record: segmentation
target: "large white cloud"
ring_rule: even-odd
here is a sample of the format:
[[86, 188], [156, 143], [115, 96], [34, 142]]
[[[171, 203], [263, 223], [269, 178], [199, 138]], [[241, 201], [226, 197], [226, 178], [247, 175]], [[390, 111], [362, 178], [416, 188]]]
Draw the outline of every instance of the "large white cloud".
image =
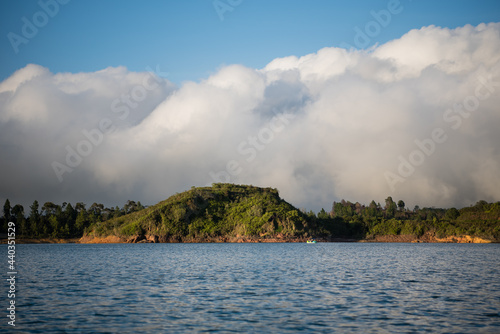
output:
[[497, 202], [500, 198], [500, 109], [500, 23], [450, 29], [431, 26], [411, 31], [400, 38], [366, 51], [325, 48], [313, 54], [275, 59], [262, 69], [253, 69], [238, 65], [227, 66], [200, 83], [189, 82], [178, 88], [155, 74], [130, 72], [122, 66], [91, 73], [52, 73], [38, 65], [28, 65], [0, 84], [0, 198], [25, 204], [33, 201], [102, 202], [108, 205], [120, 205], [130, 198], [152, 204], [193, 185], [199, 186], [222, 181], [277, 187], [284, 198], [304, 209], [330, 208], [331, 202], [342, 198], [368, 203], [373, 199], [381, 203], [388, 195], [405, 200], [408, 206], [464, 206], [481, 199]]

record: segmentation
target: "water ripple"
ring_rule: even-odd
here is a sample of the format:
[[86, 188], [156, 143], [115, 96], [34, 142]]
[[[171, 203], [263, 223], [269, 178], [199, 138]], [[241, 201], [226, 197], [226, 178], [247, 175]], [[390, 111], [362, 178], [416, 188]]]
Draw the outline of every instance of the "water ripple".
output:
[[[334, 243], [327, 244], [177, 244], [63, 245], [19, 245], [19, 275], [16, 298], [17, 326], [23, 333], [63, 332], [67, 333], [200, 332], [230, 333], [255, 332], [263, 333], [318, 332], [410, 333], [419, 332], [446, 333], [500, 333], [500, 269], [498, 265], [500, 245], [410, 244], [368, 244]], [[4, 322], [0, 330], [7, 328]]]

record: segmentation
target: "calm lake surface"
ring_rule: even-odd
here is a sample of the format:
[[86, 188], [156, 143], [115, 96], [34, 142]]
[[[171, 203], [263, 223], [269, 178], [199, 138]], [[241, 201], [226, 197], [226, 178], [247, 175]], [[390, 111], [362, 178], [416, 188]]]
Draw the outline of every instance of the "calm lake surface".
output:
[[[287, 244], [106, 244], [95, 245], [73, 244], [17, 245], [16, 331], [28, 333], [76, 332], [91, 333], [117, 333], [250, 332], [257, 333], [320, 332], [406, 333], [421, 332], [446, 333], [500, 333], [500, 244], [437, 244], [291, 243]], [[13, 329], [7, 325], [7, 298], [2, 298], [4, 314], [0, 330]], [[3, 244], [0, 249], [7, 259], [7, 247]], [[7, 276], [7, 264], [3, 264], [3, 277]], [[8, 286], [5, 282], [3, 296], [7, 295]]]

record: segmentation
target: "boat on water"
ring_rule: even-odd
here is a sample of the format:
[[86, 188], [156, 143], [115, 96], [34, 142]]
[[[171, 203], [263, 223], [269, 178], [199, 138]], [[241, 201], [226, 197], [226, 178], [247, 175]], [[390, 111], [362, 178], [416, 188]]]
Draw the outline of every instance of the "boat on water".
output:
[[310, 244], [316, 243], [316, 240], [307, 240], [307, 243]]

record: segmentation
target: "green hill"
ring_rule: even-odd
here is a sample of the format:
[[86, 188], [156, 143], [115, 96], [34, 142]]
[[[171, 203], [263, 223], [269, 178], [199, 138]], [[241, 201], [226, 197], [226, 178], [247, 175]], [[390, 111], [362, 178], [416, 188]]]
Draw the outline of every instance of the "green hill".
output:
[[188, 191], [175, 195], [151, 207], [124, 216], [93, 224], [87, 230], [84, 237], [104, 237], [112, 235], [128, 240], [135, 241], [146, 238], [161, 242], [190, 241], [203, 241], [219, 237], [240, 237], [244, 236], [264, 238], [275, 237], [297, 237], [304, 236], [307, 225], [306, 215], [279, 197], [277, 189], [229, 184], [215, 184], [211, 187], [192, 188]]

